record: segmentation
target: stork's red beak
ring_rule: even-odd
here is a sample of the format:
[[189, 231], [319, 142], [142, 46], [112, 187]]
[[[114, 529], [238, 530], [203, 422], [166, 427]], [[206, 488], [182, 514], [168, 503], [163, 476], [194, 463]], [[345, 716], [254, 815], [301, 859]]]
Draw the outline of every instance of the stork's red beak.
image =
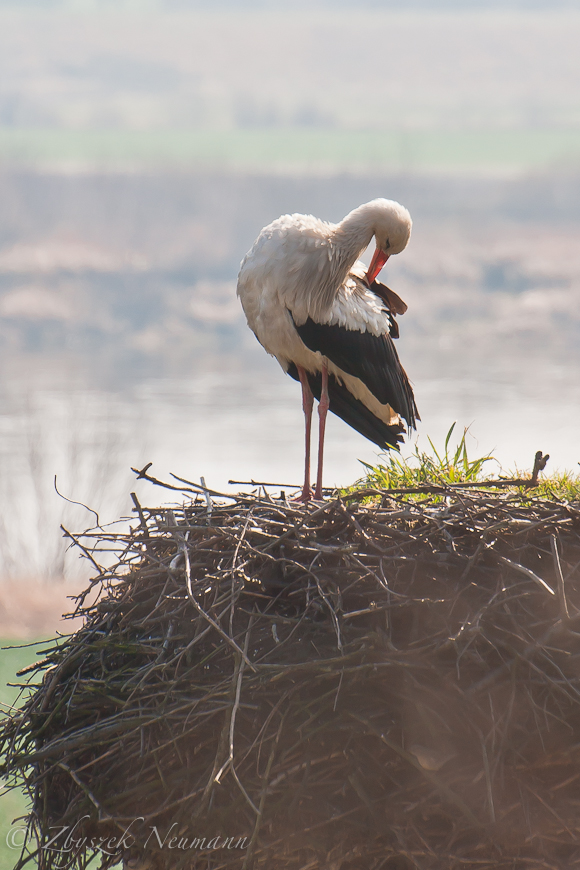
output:
[[377, 247], [374, 254], [365, 277], [367, 283], [369, 288], [387, 261], [390, 255], [386, 253], [378, 247]]

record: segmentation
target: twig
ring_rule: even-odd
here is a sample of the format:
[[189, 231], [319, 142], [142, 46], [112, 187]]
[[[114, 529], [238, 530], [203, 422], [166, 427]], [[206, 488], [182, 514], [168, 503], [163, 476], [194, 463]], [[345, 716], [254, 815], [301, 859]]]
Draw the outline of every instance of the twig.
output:
[[234, 754], [234, 733], [236, 716], [239, 708], [242, 682], [244, 666], [247, 659], [247, 653], [249, 642], [251, 625], [249, 625], [246, 633], [244, 647], [244, 652], [246, 659], [239, 657], [234, 674], [235, 683], [236, 685], [235, 696], [230, 719], [229, 738], [229, 757], [214, 777], [214, 781], [219, 784], [221, 778], [226, 769], [233, 764]]
[[81, 506], [94, 515], [96, 519], [96, 527], [100, 529], [100, 521], [98, 513], [93, 509], [89, 507], [83, 503], [69, 498], [63, 495], [59, 490], [57, 486], [57, 476], [55, 473], [54, 478], [54, 488], [59, 497], [68, 502], [76, 505]]
[[213, 508], [213, 504], [210, 492], [207, 488], [205, 478], [201, 475], [200, 481], [205, 497], [207, 508], [208, 518], [211, 518]]
[[536, 486], [538, 482], [538, 478], [539, 472], [545, 469], [547, 462], [550, 458], [549, 454], [543, 455], [541, 449], [535, 453], [532, 475], [529, 485], [532, 486]]
[[137, 512], [140, 520], [140, 524], [144, 534], [145, 538], [150, 538], [149, 530], [146, 521], [142, 508], [135, 492], [131, 492], [130, 495], [134, 505], [134, 508]]
[[[236, 485], [240, 485], [260, 487], [273, 487], [278, 488], [278, 487], [290, 489], [300, 489], [302, 485], [297, 485], [286, 483], [269, 482], [249, 480], [249, 481], [234, 480], [230, 479], [227, 484]], [[335, 488], [323, 487], [323, 491], [331, 493], [335, 491]]]
[[191, 572], [189, 556], [187, 546], [183, 544], [183, 550], [186, 569], [186, 581], [189, 598], [196, 609], [203, 617], [218, 633], [243, 659], [248, 666], [254, 671], [256, 670], [254, 666], [242, 649], [238, 645], [233, 638], [229, 637], [218, 624], [201, 606], [193, 594]]
[[495, 553], [496, 557], [503, 563], [533, 580], [552, 595], [556, 594], [555, 592], [545, 581], [532, 571], [524, 566], [497, 553]]
[[97, 571], [99, 575], [103, 573], [103, 569], [96, 561], [93, 556], [90, 552], [80, 541], [80, 540], [71, 533], [61, 524], [60, 528], [64, 534], [64, 536], [70, 539], [84, 554], [91, 562]]
[[565, 589], [565, 583], [559, 556], [556, 535], [550, 534], [550, 543], [554, 564], [557, 583], [559, 604], [560, 608], [560, 616], [563, 622], [569, 621], [569, 614]]
[[[236, 717], [239, 708], [244, 664], [245, 659], [239, 658], [235, 673], [236, 687], [234, 702], [231, 713], [229, 732], [229, 757], [214, 778], [214, 782], [219, 784], [221, 777], [225, 771], [229, 767], [236, 782], [242, 794], [247, 802], [258, 817], [260, 816], [260, 810], [257, 808], [240, 780], [234, 764], [234, 734]], [[251, 627], [253, 620], [251, 616], [245, 636], [244, 653], [247, 657]]]
[[219, 498], [224, 498], [232, 500], [238, 500], [238, 494], [233, 494], [223, 493], [206, 487], [205, 484], [200, 485], [174, 474], [170, 472], [171, 477], [184, 483], [194, 488], [194, 491], [204, 493], [207, 500], [207, 495], [213, 496]]
[[137, 479], [143, 479], [153, 484], [163, 488], [178, 492], [189, 492], [196, 495], [205, 492], [217, 497], [237, 501], [239, 497], [238, 495], [223, 493], [209, 489], [172, 473], [170, 473], [173, 478], [186, 484], [186, 486], [175, 486], [160, 480], [148, 474], [147, 470], [151, 467], [152, 463], [150, 462], [141, 470], [131, 467], [131, 470], [137, 475]]
[[105, 810], [89, 788], [82, 781], [78, 776], [75, 771], [70, 768], [66, 763], [61, 761], [57, 766], [66, 771], [87, 796], [98, 811], [100, 819], [110, 820], [114, 819], [107, 810]]

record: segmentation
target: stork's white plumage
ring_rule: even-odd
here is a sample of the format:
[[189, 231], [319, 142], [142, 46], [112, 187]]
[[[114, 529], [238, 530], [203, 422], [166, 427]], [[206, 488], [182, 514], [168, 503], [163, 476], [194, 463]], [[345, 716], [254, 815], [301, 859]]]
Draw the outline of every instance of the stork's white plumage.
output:
[[[323, 447], [326, 416], [328, 408], [381, 448], [396, 447], [404, 430], [402, 418], [413, 428], [418, 415], [411, 386], [398, 358], [392, 339], [399, 335], [394, 316], [405, 312], [407, 306], [394, 292], [374, 280], [389, 257], [405, 249], [411, 232], [411, 219], [407, 209], [393, 201], [378, 198], [353, 210], [338, 224], [327, 223], [307, 214], [284, 215], [263, 229], [241, 264], [237, 290], [249, 325], [267, 352], [276, 357], [285, 372], [301, 382], [306, 428], [305, 479], [301, 499], [306, 501], [313, 496], [310, 487], [310, 436], [313, 395], [319, 400], [319, 443], [317, 479], [314, 498], [322, 498]], [[368, 270], [358, 259], [374, 237], [377, 246]]]

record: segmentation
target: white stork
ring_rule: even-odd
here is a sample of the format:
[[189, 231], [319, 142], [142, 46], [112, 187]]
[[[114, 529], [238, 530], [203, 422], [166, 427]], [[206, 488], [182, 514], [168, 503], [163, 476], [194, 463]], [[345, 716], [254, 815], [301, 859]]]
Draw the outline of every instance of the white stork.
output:
[[[263, 229], [240, 266], [237, 289], [249, 325], [266, 351], [277, 359], [284, 371], [301, 383], [306, 427], [305, 478], [300, 500], [321, 499], [325, 423], [328, 408], [382, 449], [395, 448], [405, 432], [401, 418], [413, 429], [418, 415], [411, 386], [399, 360], [392, 339], [399, 336], [394, 315], [405, 313], [407, 306], [392, 290], [374, 280], [390, 256], [401, 252], [408, 243], [412, 223], [408, 211], [395, 201], [376, 199], [353, 210], [338, 224], [327, 223], [308, 214], [283, 215]], [[313, 396], [319, 401], [319, 444], [317, 477], [314, 495], [310, 485], [310, 443]], [[374, 236], [377, 247], [368, 270], [358, 259]]]

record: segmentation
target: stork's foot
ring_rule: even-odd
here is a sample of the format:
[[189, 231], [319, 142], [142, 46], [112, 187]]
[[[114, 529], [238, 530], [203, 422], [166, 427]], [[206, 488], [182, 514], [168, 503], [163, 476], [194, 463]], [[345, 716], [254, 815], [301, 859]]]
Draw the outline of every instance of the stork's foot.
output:
[[292, 499], [293, 502], [306, 503], [310, 502], [316, 496], [310, 486], [304, 486], [300, 495]]

